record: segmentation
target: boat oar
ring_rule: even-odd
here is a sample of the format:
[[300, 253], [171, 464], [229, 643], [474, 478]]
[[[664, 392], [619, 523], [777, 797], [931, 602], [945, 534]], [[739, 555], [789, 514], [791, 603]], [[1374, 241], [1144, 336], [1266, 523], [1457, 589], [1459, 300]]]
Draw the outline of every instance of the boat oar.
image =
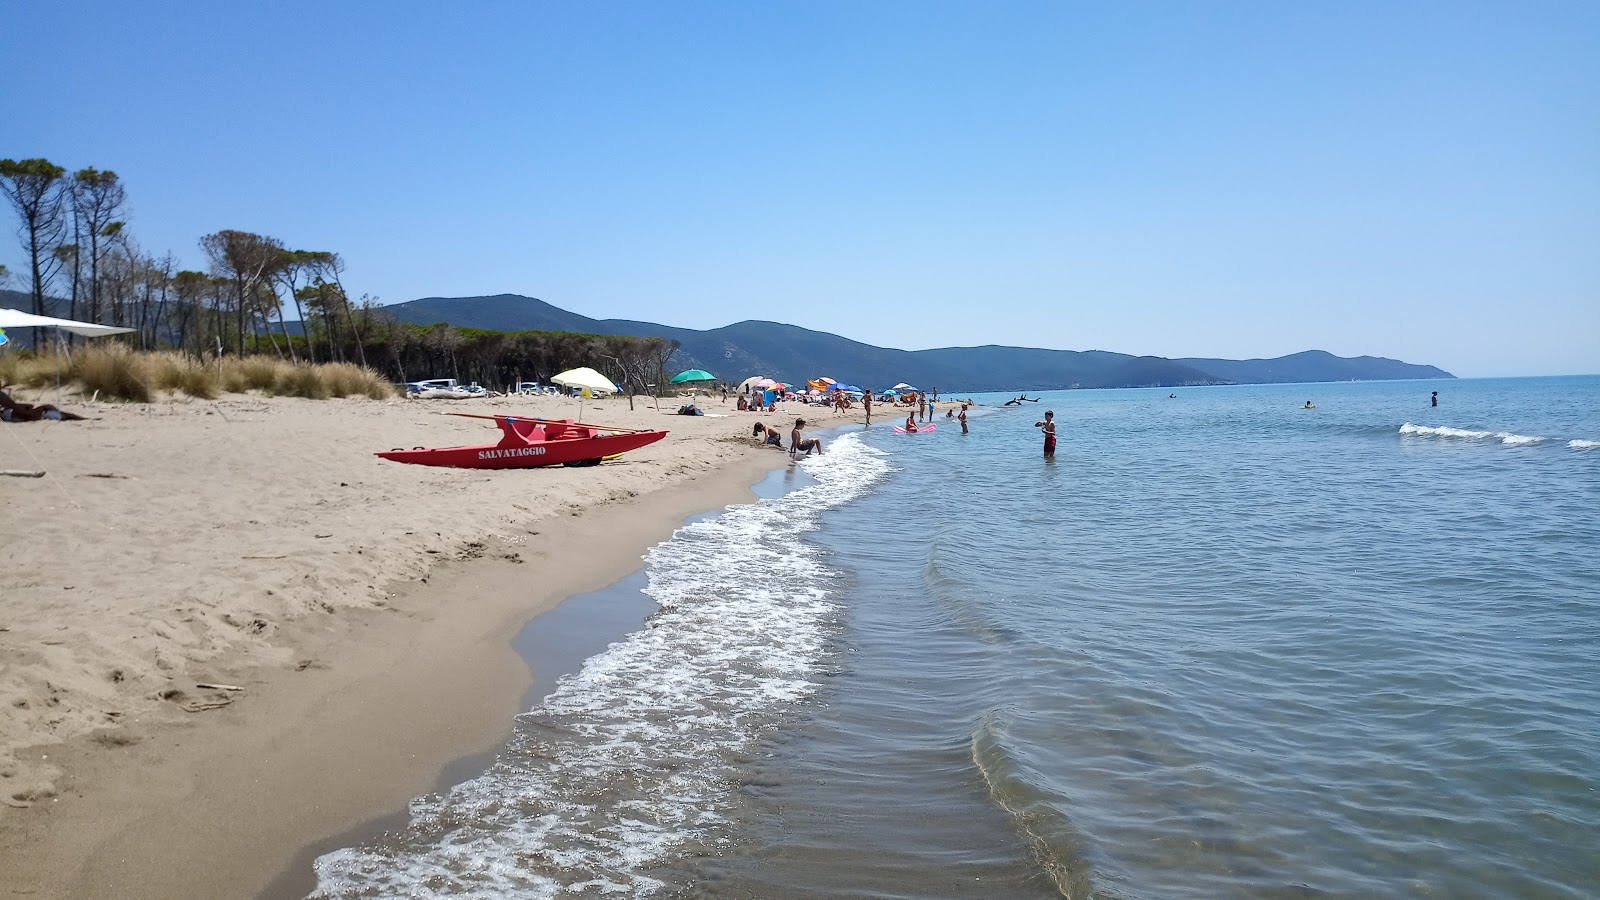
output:
[[[447, 415], [494, 420], [507, 420], [559, 424], [566, 425], [568, 420], [549, 419], [540, 417], [524, 416], [492, 415], [454, 412]], [[626, 433], [641, 433], [660, 430], [661, 429], [634, 429], [579, 422], [571, 422], [571, 426]]]

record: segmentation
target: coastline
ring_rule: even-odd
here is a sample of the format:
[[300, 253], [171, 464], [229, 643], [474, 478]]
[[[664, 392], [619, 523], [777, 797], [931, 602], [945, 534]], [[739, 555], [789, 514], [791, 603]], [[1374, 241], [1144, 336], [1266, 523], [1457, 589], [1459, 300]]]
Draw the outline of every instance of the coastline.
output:
[[[494, 752], [508, 734], [534, 676], [510, 642], [524, 623], [570, 596], [598, 589], [636, 570], [643, 551], [671, 534], [686, 517], [751, 499], [751, 486], [788, 456], [756, 448], [745, 434], [753, 416], [660, 419], [652, 408], [630, 416], [607, 406], [603, 419], [631, 426], [642, 420], [678, 431], [714, 458], [684, 467], [669, 439], [654, 456], [638, 451], [638, 472], [624, 465], [562, 472], [607, 482], [600, 490], [568, 496], [558, 523], [508, 499], [476, 514], [477, 528], [464, 528], [450, 560], [399, 572], [379, 589], [383, 602], [323, 614], [276, 618], [266, 649], [189, 661], [183, 674], [244, 688], [238, 702], [197, 714], [148, 707], [115, 730], [97, 729], [16, 751], [17, 766], [60, 770], [54, 794], [26, 809], [0, 809], [0, 860], [16, 890], [59, 896], [259, 896], [307, 846], [404, 809], [410, 798], [433, 789], [450, 762]], [[248, 397], [239, 402], [334, 418], [348, 408]], [[370, 402], [380, 418], [414, 418], [419, 406]], [[497, 404], [543, 415], [573, 415], [573, 411], [533, 409], [517, 397]], [[327, 576], [334, 561], [326, 561], [301, 576]], [[367, 543], [354, 553], [395, 559]], [[421, 467], [390, 466], [403, 482]], [[380, 490], [375, 507], [395, 506]], [[19, 586], [37, 592], [45, 585], [24, 581]]]

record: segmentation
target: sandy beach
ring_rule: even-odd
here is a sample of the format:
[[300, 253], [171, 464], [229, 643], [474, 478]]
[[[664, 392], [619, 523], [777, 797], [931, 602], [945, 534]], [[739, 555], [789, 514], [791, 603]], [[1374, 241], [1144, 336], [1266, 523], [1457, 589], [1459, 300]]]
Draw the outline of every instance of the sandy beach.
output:
[[498, 433], [489, 422], [446, 415], [458, 411], [575, 417], [578, 401], [552, 397], [446, 401], [318, 401], [233, 395], [218, 401], [177, 400], [144, 405], [63, 403], [92, 421], [0, 425], [0, 470], [44, 470], [44, 478], [0, 477], [0, 865], [13, 894], [54, 897], [258, 897], [302, 847], [403, 808], [408, 799], [432, 788], [450, 760], [491, 751], [506, 735], [532, 676], [508, 642], [524, 622], [573, 594], [602, 587], [636, 568], [641, 554], [692, 514], [750, 498], [750, 485], [789, 457], [750, 440], [754, 421], [786, 425], [805, 414], [815, 430], [857, 421], [859, 416], [800, 406], [768, 414], [739, 413], [713, 399], [704, 417], [675, 416], [642, 398], [588, 403], [584, 421], [671, 430], [669, 438], [594, 469], [547, 468], [491, 472], [402, 465], [375, 459], [377, 449], [494, 442]]

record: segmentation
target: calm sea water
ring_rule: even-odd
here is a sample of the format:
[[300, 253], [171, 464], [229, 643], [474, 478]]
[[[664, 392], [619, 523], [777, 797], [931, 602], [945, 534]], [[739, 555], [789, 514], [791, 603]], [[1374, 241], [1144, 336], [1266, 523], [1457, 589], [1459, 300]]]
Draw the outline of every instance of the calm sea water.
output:
[[[319, 897], [1104, 897], [1592, 897], [1600, 894], [1600, 378], [1567, 378], [1064, 392], [1009, 410], [992, 394], [964, 437], [953, 424], [916, 436], [874, 429], [832, 439], [829, 454], [774, 477], [775, 496], [689, 525], [646, 558], [647, 591], [661, 607], [642, 628], [595, 657], [519, 723], [518, 735], [484, 776], [413, 804], [409, 829], [318, 860]], [[1058, 457], [1043, 460], [1035, 421], [1048, 406], [1061, 424]]]

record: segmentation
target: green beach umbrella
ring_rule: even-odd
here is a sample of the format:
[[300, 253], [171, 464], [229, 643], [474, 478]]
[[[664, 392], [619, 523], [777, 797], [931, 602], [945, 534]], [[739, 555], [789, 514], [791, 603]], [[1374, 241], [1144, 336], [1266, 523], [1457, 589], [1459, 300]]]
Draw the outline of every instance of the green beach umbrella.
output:
[[717, 380], [716, 376], [702, 369], [691, 369], [679, 373], [671, 378], [670, 383], [675, 384], [699, 382], [713, 382]]

